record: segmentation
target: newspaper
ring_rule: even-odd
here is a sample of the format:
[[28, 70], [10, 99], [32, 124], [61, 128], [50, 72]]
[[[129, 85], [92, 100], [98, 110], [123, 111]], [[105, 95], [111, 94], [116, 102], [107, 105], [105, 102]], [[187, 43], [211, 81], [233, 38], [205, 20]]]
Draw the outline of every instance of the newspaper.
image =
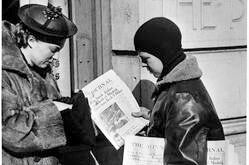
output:
[[229, 141], [225, 140], [220, 140], [218, 141], [208, 141], [207, 144], [208, 151], [207, 154], [207, 165], [239, 165], [240, 163], [239, 164], [238, 154], [235, 152], [234, 145], [230, 144]]
[[227, 160], [227, 155], [226, 157], [227, 152], [226, 152], [228, 148], [229, 142], [224, 140], [220, 140], [222, 141], [208, 141], [207, 144], [207, 152], [208, 150], [207, 157], [207, 165], [227, 165], [228, 161]]
[[91, 110], [91, 116], [96, 125], [100, 128], [103, 133], [111, 143], [117, 150], [124, 144], [124, 138], [129, 135], [134, 135], [140, 131], [148, 122], [148, 121], [142, 118], [136, 118], [131, 116], [131, 112], [137, 112], [141, 110], [130, 90], [127, 86], [112, 69], [108, 71], [94, 80], [82, 89], [83, 92], [88, 99]]
[[163, 155], [165, 143], [164, 138], [147, 137], [135, 136], [130, 136], [125, 139], [125, 143], [123, 161], [123, 165], [163, 165]]
[[[126, 137], [125, 142], [123, 161], [123, 165], [163, 165], [163, 156], [165, 144], [166, 143], [164, 138], [146, 137], [134, 136], [133, 136]], [[220, 140], [218, 141], [208, 141], [207, 144], [207, 165], [237, 165], [241, 164], [239, 163], [238, 156], [234, 149], [234, 145], [230, 144], [229, 141], [225, 140]]]

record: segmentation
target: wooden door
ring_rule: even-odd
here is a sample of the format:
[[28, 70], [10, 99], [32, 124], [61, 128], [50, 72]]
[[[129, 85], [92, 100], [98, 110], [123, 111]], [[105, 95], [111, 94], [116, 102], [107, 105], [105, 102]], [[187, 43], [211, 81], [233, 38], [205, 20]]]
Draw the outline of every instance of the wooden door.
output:
[[71, 62], [72, 84], [72, 92], [77, 91], [83, 87], [99, 75], [111, 68], [111, 42], [110, 15], [110, 4], [109, 0], [76, 0], [74, 1], [70, 1], [70, 4], [72, 11], [71, 15], [78, 28], [78, 31], [74, 38], [71, 46], [72, 50]]

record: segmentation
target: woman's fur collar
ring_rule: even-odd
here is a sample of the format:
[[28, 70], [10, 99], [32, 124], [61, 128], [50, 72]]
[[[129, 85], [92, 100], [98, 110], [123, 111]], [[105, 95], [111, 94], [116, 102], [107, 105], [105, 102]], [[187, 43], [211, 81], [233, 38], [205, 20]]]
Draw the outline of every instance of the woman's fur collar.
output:
[[202, 72], [198, 65], [196, 58], [197, 57], [195, 57], [191, 55], [187, 55], [185, 59], [180, 63], [170, 72], [159, 81], [158, 80], [157, 85], [161, 85], [166, 83], [170, 83], [180, 81], [192, 79], [196, 78], [200, 78], [202, 76]]
[[31, 74], [31, 72], [24, 60], [21, 53], [20, 49], [17, 46], [15, 42], [13, 31], [15, 30], [15, 26], [7, 21], [3, 21], [2, 24], [2, 69], [5, 70], [13, 71], [22, 74]]

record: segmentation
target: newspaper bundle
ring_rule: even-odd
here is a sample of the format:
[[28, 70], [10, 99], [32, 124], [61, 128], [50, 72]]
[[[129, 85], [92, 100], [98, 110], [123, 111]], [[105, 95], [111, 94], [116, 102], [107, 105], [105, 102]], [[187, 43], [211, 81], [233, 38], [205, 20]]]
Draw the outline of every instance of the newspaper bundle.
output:
[[[163, 165], [163, 156], [165, 144], [165, 138], [146, 137], [134, 136], [130, 136], [125, 139], [125, 143], [123, 161], [123, 165]], [[207, 144], [207, 165], [239, 165], [238, 155], [235, 153], [234, 146], [227, 141], [228, 140], [221, 140], [217, 141], [208, 141]]]
[[115, 148], [118, 149], [124, 144], [124, 138], [129, 135], [134, 135], [140, 131], [148, 122], [147, 120], [140, 118], [131, 117], [131, 113], [140, 111], [140, 108], [130, 90], [127, 86], [112, 69], [104, 74], [100, 76], [94, 80], [89, 84], [82, 89], [83, 92], [88, 99], [91, 110], [91, 114], [92, 118], [96, 125], [100, 128], [103, 133]]
[[125, 139], [125, 143], [123, 159], [123, 165], [163, 165], [163, 157], [165, 142], [164, 143], [164, 138], [148, 137], [136, 136], [130, 136]]
[[229, 141], [225, 140], [221, 140], [217, 141], [208, 141], [207, 144], [207, 150], [208, 148], [207, 157], [207, 165], [239, 165], [238, 155], [235, 152], [234, 145], [230, 144]]

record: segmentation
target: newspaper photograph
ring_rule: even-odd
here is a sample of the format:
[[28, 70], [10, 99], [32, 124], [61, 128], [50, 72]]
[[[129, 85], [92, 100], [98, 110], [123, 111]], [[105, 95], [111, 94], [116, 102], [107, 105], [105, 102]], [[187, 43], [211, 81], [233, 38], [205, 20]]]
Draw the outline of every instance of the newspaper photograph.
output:
[[124, 138], [129, 135], [134, 135], [140, 131], [148, 122], [147, 120], [140, 118], [131, 117], [131, 113], [140, 111], [139, 105], [128, 87], [113, 70], [110, 70], [94, 80], [82, 89], [83, 92], [88, 99], [91, 110], [91, 114], [92, 118], [95, 123], [111, 143], [117, 150], [124, 144]]

